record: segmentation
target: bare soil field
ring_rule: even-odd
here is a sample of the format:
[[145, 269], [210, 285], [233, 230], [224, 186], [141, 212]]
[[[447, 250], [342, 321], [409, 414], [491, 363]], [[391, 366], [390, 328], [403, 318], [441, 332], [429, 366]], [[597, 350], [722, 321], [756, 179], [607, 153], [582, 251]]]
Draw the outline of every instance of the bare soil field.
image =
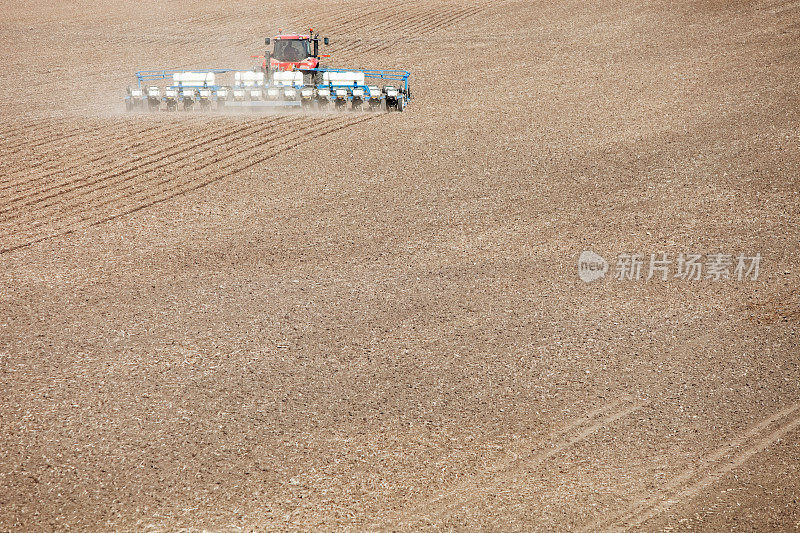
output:
[[[633, 530], [784, 531], [800, 529], [800, 18], [800, 3], [794, 0], [577, 2], [431, 0], [394, 4], [358, 0], [174, 2], [101, 0], [95, 3], [3, 2], [0, 86], [0, 458], [0, 531], [179, 531], [350, 530], [577, 531]], [[310, 27], [331, 38], [331, 66], [409, 69], [415, 98], [404, 113], [125, 113], [122, 98], [137, 69], [249, 67], [269, 34]], [[647, 279], [615, 279], [618, 254], [761, 254], [758, 279]], [[593, 250], [610, 263], [606, 278], [588, 284], [579, 278], [578, 257]]]

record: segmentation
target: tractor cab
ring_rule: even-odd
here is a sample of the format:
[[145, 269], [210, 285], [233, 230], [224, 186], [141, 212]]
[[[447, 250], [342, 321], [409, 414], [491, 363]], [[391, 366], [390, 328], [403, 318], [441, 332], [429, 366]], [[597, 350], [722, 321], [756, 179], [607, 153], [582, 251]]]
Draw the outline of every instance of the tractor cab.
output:
[[320, 39], [325, 45], [329, 43], [328, 38], [322, 39], [310, 29], [308, 34], [280, 34], [273, 39], [265, 38], [265, 45], [273, 44], [273, 50], [265, 53], [262, 68], [265, 72], [270, 71], [305, 70], [318, 68], [320, 55], [319, 50]]
[[276, 36], [272, 56], [275, 61], [281, 63], [297, 63], [301, 62], [307, 58], [312, 56], [312, 52], [309, 45], [309, 39], [305, 36], [288, 36], [283, 38]]

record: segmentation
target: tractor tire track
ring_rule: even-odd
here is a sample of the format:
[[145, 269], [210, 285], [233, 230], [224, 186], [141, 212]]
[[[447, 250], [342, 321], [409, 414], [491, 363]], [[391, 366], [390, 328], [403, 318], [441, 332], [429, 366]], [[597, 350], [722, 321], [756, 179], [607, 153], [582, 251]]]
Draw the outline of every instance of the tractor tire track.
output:
[[[444, 11], [440, 10], [427, 12], [422, 18], [410, 19], [405, 19], [401, 24], [391, 29], [400, 29], [405, 32], [411, 32], [419, 34], [427, 34], [437, 30], [445, 26], [460, 22], [479, 13], [484, 8], [465, 8], [454, 13], [449, 9]], [[349, 60], [359, 55], [371, 52], [379, 52], [390, 49], [398, 45], [403, 39], [395, 39], [388, 42], [384, 41], [373, 42], [367, 45], [360, 45], [349, 48], [342, 56], [343, 59]]]
[[[91, 209], [92, 203], [82, 202], [81, 198], [110, 188], [112, 195], [115, 186], [146, 176], [147, 172], [153, 172], [165, 167], [176, 164], [195, 155], [193, 150], [177, 160], [168, 160], [176, 153], [181, 153], [182, 148], [175, 148], [174, 144], [175, 151], [164, 156], [164, 150], [158, 150], [156, 157], [144, 165], [157, 165], [144, 173], [139, 172], [130, 176], [130, 172], [141, 171], [142, 164], [128, 169], [123, 172], [112, 174], [112, 177], [123, 177], [113, 182], [108, 182], [108, 175], [92, 182], [99, 183], [99, 187], [81, 192], [77, 195], [67, 199], [67, 205], [59, 194], [51, 195], [58, 200], [27, 214], [27, 217], [21, 217], [14, 222], [11, 233], [16, 229], [22, 227], [27, 227], [35, 230], [37, 227], [56, 222], [66, 214], [78, 210]], [[214, 140], [235, 140], [251, 134], [253, 129], [260, 127], [260, 122], [256, 121], [248, 127], [235, 130], [222, 130]], [[281, 124], [275, 124], [270, 131], [274, 131]], [[52, 210], [56, 213], [46, 213]]]
[[[414, 16], [395, 20], [395, 16], [386, 22], [390, 25], [380, 24], [376, 28], [382, 31], [393, 30], [407, 32], [414, 32], [428, 21], [435, 19], [447, 13], [450, 9], [444, 8], [426, 10]], [[380, 40], [371, 40], [358, 46], [352, 47], [347, 50], [352, 54], [363, 53], [383, 45], [388, 45], [385, 39]], [[388, 42], [389, 47], [396, 45], [402, 39], [393, 39]]]
[[[49, 218], [43, 214], [41, 209], [34, 215], [32, 215], [33, 220], [29, 222], [31, 227], [35, 228], [39, 226], [53, 222], [67, 213], [79, 210], [84, 210], [88, 207], [95, 208], [102, 206], [111, 202], [92, 203], [91, 196], [100, 193], [99, 198], [107, 198], [142, 182], [141, 177], [145, 176], [145, 181], [151, 179], [146, 177], [147, 173], [157, 173], [154, 179], [161, 175], [166, 170], [174, 171], [181, 168], [189, 166], [195, 154], [189, 154], [185, 157], [160, 163], [155, 167], [144, 173], [135, 174], [112, 183], [103, 182], [99, 187], [70, 198], [71, 203], [66, 206], [60, 203], [54, 203], [55, 217], [51, 216]], [[226, 141], [234, 141], [252, 136], [250, 129], [237, 133], [235, 138], [226, 137]], [[275, 124], [270, 130], [261, 131], [264, 134], [270, 134], [285, 124]], [[253, 141], [254, 148], [260, 145], [263, 141], [258, 138]], [[243, 149], [237, 145], [238, 154]], [[222, 160], [230, 156], [223, 155]], [[120, 190], [119, 185], [124, 185]], [[90, 200], [82, 200], [86, 197]], [[226, 155], [230, 151], [225, 151]]]
[[[26, 141], [19, 144], [15, 149], [7, 151], [4, 155], [11, 156], [33, 150], [39, 147], [75, 138], [85, 134], [87, 125], [85, 122], [78, 125], [72, 124], [67, 125], [72, 131], [54, 133], [44, 139], [37, 139], [37, 142], [31, 143]], [[97, 128], [104, 130], [114, 127], [114, 124], [107, 124]]]
[[[363, 19], [361, 24], [346, 29], [349, 34], [361, 29], [369, 28], [371, 35], [385, 27], [391, 27], [405, 24], [416, 19], [427, 16], [431, 13], [436, 13], [441, 11], [441, 7], [437, 9], [424, 9], [422, 12], [418, 12], [410, 18], [400, 18], [397, 12], [385, 13], [385, 9], [379, 12], [384, 14], [376, 20]], [[376, 41], [372, 40], [365, 44], [362, 39], [357, 39], [358, 44], [354, 45], [344, 40], [342, 48], [333, 48], [331, 52], [335, 55], [342, 52], [353, 51], [359, 48], [372, 45]], [[386, 41], [377, 41], [381, 43]]]
[[628, 399], [614, 401], [589, 412], [548, 436], [545, 444], [539, 445], [538, 449], [523, 457], [517, 457], [503, 465], [498, 469], [482, 472], [433, 498], [416, 506], [410, 513], [403, 512], [402, 516], [394, 516], [392, 522], [396, 525], [410, 525], [414, 528], [417, 521], [423, 520], [427, 523], [435, 523], [437, 519], [444, 518], [457, 507], [467, 505], [478, 500], [483, 501], [486, 493], [515, 478], [520, 472], [545, 463], [619, 420], [632, 414], [644, 407], [648, 402]]
[[[57, 183], [50, 184], [44, 188], [33, 187], [33, 192], [10, 199], [6, 204], [5, 208], [0, 210], [0, 214], [11, 211], [13, 207], [22, 207], [30, 205], [39, 201], [43, 201], [53, 197], [62, 192], [70, 192], [72, 189], [65, 191], [58, 190], [81, 181], [87, 181], [93, 177], [102, 175], [105, 171], [101, 170], [87, 176], [79, 177], [70, 177]], [[152, 149], [136, 156], [133, 159], [119, 163], [123, 165], [138, 162], [151, 156], [162, 153], [169, 148], [161, 146], [154, 146]], [[13, 204], [27, 199], [34, 198], [39, 195], [48, 193], [54, 191], [57, 193], [23, 203], [21, 206], [14, 206]], [[107, 150], [105, 156], [97, 159], [98, 160], [105, 158], [113, 157], [113, 154], [109, 154]], [[136, 146], [143, 144], [137, 141]], [[116, 163], [116, 161], [112, 160], [108, 163]], [[191, 139], [184, 142], [190, 143]], [[25, 190], [30, 191], [30, 188]]]
[[[21, 173], [26, 172], [50, 161], [43, 157], [48, 154], [57, 153], [63, 150], [64, 146], [60, 145], [56, 145], [51, 148], [46, 148], [45, 152], [36, 153], [36, 148], [39, 146], [28, 145], [18, 150], [2, 155], [8, 159], [7, 163], [11, 168], [8, 174], [6, 174], [0, 182], [0, 191], [7, 190], [17, 186], [20, 180], [15, 180]], [[114, 128], [114, 125], [96, 126], [97, 133], [96, 137], [102, 136], [109, 129]], [[82, 141], [81, 136], [75, 136], [74, 141], [65, 143], [66, 147], [72, 146], [79, 147]], [[21, 166], [25, 166], [25, 168], [17, 168]]]
[[[21, 188], [27, 184], [48, 179], [57, 174], [65, 176], [78, 169], [94, 163], [104, 158], [110, 158], [120, 149], [126, 148], [131, 150], [152, 141], [148, 139], [141, 139], [131, 142], [131, 136], [124, 134], [112, 138], [100, 139], [96, 138], [86, 141], [92, 144], [92, 148], [81, 152], [78, 156], [62, 161], [57, 158], [44, 159], [37, 174], [26, 180], [19, 180], [13, 184], [0, 187], [0, 191], [14, 188], [17, 194], [27, 192], [30, 188]], [[169, 126], [155, 125], [136, 132], [132, 135], [140, 136], [153, 131], [159, 131], [159, 138], [167, 138], [177, 132], [185, 130], [185, 124], [173, 123]], [[25, 171], [20, 169], [13, 172], [17, 175]], [[54, 150], [57, 156], [60, 150]], [[106, 144], [99, 144], [101, 140]], [[97, 137], [101, 137], [105, 134], [101, 134]]]
[[418, 29], [422, 33], [431, 33], [446, 26], [458, 23], [477, 14], [483, 10], [483, 8], [467, 8], [453, 13], [448, 17], [441, 21], [437, 21], [428, 26]]
[[[163, 173], [173, 174], [188, 168], [189, 173], [203, 170], [211, 165], [223, 162], [230, 164], [238, 158], [248, 156], [252, 151], [265, 145], [269, 146], [269, 142], [280, 140], [286, 136], [279, 136], [265, 143], [256, 138], [249, 146], [236, 145], [236, 156], [229, 156], [227, 151], [221, 157], [213, 157], [207, 161], [202, 161], [197, 165], [191, 168], [191, 158], [184, 158], [174, 163], [174, 167], [170, 165], [159, 168], [159, 172], [152, 179], [157, 179]], [[137, 180], [133, 179], [125, 182], [125, 186], [121, 188], [116, 188], [106, 191], [98, 198], [104, 200], [99, 203], [88, 202], [92, 209], [102, 208], [115, 201], [122, 200], [134, 195], [142, 193], [164, 184], [175, 180], [171, 175], [154, 184], [148, 176], [143, 180]], [[317, 121], [308, 121], [305, 126], [294, 128], [288, 135], [296, 135], [301, 136], [319, 126]], [[146, 184], [147, 189], [139, 189], [130, 194], [124, 192]], [[79, 208], [84, 206], [73, 206]]]
[[346, 28], [350, 33], [354, 33], [365, 30], [370, 30], [370, 34], [374, 34], [373, 30], [387, 22], [395, 20], [398, 18], [398, 12], [392, 12], [388, 13], [384, 12], [379, 15], [378, 20], [369, 20], [365, 19], [350, 28]]
[[[342, 12], [340, 12], [330, 17], [318, 19], [316, 23], [316, 26], [326, 31], [328, 30], [339, 29], [343, 28], [349, 23], [360, 18], [359, 15], [360, 9], [356, 8], [352, 8]], [[389, 6], [386, 6], [371, 13], [366, 13], [361, 16], [370, 16], [371, 14], [385, 10]]]
[[438, 17], [450, 10], [446, 7], [440, 7], [436, 8], [429, 8], [410, 16], [408, 14], [400, 15], [395, 15], [383, 23], [369, 27], [373, 32], [408, 31], [417, 26], [418, 23]]
[[19, 145], [15, 143], [23, 143], [27, 142], [27, 139], [31, 134], [30, 126], [25, 126], [21, 125], [19, 126], [7, 128], [0, 137], [0, 153], [5, 150]]
[[77, 125], [76, 130], [68, 131], [54, 132], [48, 137], [41, 139], [34, 143], [25, 142], [21, 143], [12, 149], [10, 149], [3, 155], [13, 155], [17, 153], [36, 148], [43, 145], [71, 138], [85, 133], [85, 129]]
[[[225, 144], [248, 136], [263, 125], [257, 121], [247, 126], [228, 128], [215, 132], [215, 136], [207, 139], [195, 139], [186, 144], [172, 145], [169, 151], [163, 150], [158, 151], [143, 162], [139, 161], [130, 161], [130, 167], [108, 174], [102, 172], [88, 178], [80, 178], [76, 181], [85, 181], [85, 183], [74, 185], [66, 191], [59, 191], [30, 202], [26, 205], [38, 204], [45, 199], [56, 199], [27, 214], [27, 218], [20, 214], [16, 217], [8, 217], [2, 222], [8, 222], [17, 218], [19, 222], [24, 222], [32, 217], [41, 216], [42, 212], [50, 208], [64, 211], [65, 200], [71, 202], [82, 197], [136, 178], [141, 172], [151, 172], [175, 164], [176, 160], [169, 159], [177, 155], [179, 161], [192, 157], [219, 144]], [[274, 123], [271, 128], [263, 133], [269, 133], [286, 122]], [[77, 192], [75, 195], [65, 199], [65, 194]]]
[[[123, 194], [115, 198], [104, 197], [102, 202], [98, 204], [92, 204], [93, 209], [107, 207], [117, 201], [127, 201], [133, 199], [138, 195], [144, 194], [146, 199], [153, 196], [153, 190], [164, 185], [168, 185], [166, 190], [179, 189], [185, 186], [179, 182], [176, 183], [172, 175], [178, 171], [185, 172], [190, 175], [217, 165], [225, 164], [226, 172], [235, 167], [236, 160], [250, 159], [253, 152], [260, 149], [270, 152], [283, 145], [290, 144], [292, 140], [297, 138], [302, 139], [310, 136], [309, 131], [313, 135], [314, 131], [319, 129], [320, 123], [315, 121], [307, 123], [305, 127], [293, 129], [291, 136], [284, 136], [276, 137], [273, 144], [265, 146], [256, 142], [245, 148], [237, 150], [237, 155], [230, 157], [226, 156], [216, 157], [203, 161], [191, 168], [191, 163], [181, 165], [176, 168], [164, 169], [160, 174], [168, 173], [168, 176], [155, 183], [148, 180], [133, 182], [126, 189], [140, 187], [129, 194]], [[115, 190], [114, 195], [123, 192], [122, 190]]]
[[[345, 17], [344, 20], [327, 22], [325, 26], [320, 26], [323, 27], [330, 26], [330, 30], [343, 31], [353, 31], [358, 28], [358, 23], [384, 13], [389, 10], [397, 8], [393, 5], [390, 4], [383, 7], [364, 14], [352, 13], [348, 15], [350, 18]], [[356, 22], [355, 26], [351, 25]]]
[[374, 37], [379, 31], [382, 31], [383, 27], [391, 27], [392, 25], [402, 21], [402, 18], [399, 19], [397, 13], [389, 13], [382, 15], [376, 20], [368, 21], [370, 20], [365, 20], [360, 24], [350, 28], [347, 28], [348, 33], [353, 34], [362, 31], [367, 31], [370, 37]]
[[[30, 147], [31, 147], [31, 141], [28, 137], [31, 135], [36, 135], [43, 130], [47, 129], [49, 132], [51, 128], [40, 127], [33, 131], [28, 131], [25, 139], [20, 140], [15, 144], [10, 145], [3, 148], [3, 156], [13, 155]], [[45, 142], [49, 141], [56, 138], [57, 134], [52, 133], [48, 133]], [[41, 138], [37, 138], [37, 140], [41, 140]]]
[[363, 8], [359, 7], [348, 10], [344, 16], [339, 16], [326, 20], [321, 21], [318, 25], [329, 30], [341, 31], [354, 29], [353, 23], [360, 24], [364, 21], [374, 17], [384, 15], [388, 11], [392, 9], [396, 9], [396, 6], [389, 4], [366, 13]]
[[[35, 187], [35, 183], [49, 178], [58, 173], [65, 174], [72, 170], [91, 162], [93, 157], [100, 152], [107, 156], [119, 142], [124, 142], [130, 147], [135, 147], [144, 144], [148, 140], [140, 140], [130, 143], [130, 137], [125, 136], [115, 140], [107, 140], [107, 144], [93, 150], [83, 150], [78, 158], [69, 158], [65, 161], [51, 156], [56, 155], [67, 155], [60, 153], [67, 149], [77, 148], [69, 145], [56, 147], [45, 153], [37, 154], [38, 160], [23, 168], [12, 170], [9, 176], [18, 177], [25, 174], [26, 178], [0, 186], [0, 192], [13, 189], [12, 193], [24, 193]], [[165, 132], [162, 125], [154, 125], [133, 133], [134, 138], [153, 131]], [[84, 144], [94, 144], [107, 134], [103, 131], [100, 131], [93, 136], [81, 141]], [[15, 160], [14, 167], [20, 167], [29, 162], [25, 159]], [[0, 205], [13, 199], [4, 200], [0, 198]], [[171, 127], [168, 131], [175, 129]], [[34, 171], [35, 175], [31, 175]]]
[[[422, 26], [409, 30], [419, 34], [427, 34], [432, 33], [448, 25], [454, 24], [473, 16], [481, 11], [481, 8], [468, 8], [441, 20], [432, 21]], [[382, 45], [370, 50], [366, 50], [365, 52], [373, 51], [378, 52], [389, 49], [396, 45], [396, 43], [386, 44], [388, 43], [382, 43]]]
[[[286, 151], [328, 134], [329, 134], [377, 117], [366, 117], [343, 123], [335, 121], [331, 121], [334, 125], [319, 131], [314, 131], [309, 135], [300, 135], [296, 141], [282, 144], [275, 147], [266, 155], [256, 159], [248, 158], [246, 163], [240, 166], [232, 167], [226, 166], [226, 170], [219, 174], [200, 180], [200, 183], [190, 185], [189, 189], [177, 191], [169, 191], [168, 196], [153, 203], [164, 201], [185, 193], [202, 187], [231, 175], [241, 172], [276, 156]], [[217, 161], [208, 165], [221, 163], [224, 161]], [[152, 205], [151, 202], [146, 205]], [[137, 208], [138, 210], [145, 207]]]
[[426, 6], [416, 6], [416, 9], [407, 9], [402, 12], [398, 11], [388, 14], [377, 21], [365, 21], [361, 27], [356, 28], [356, 30], [364, 29], [368, 29], [373, 35], [379, 32], [383, 32], [392, 30], [396, 28], [405, 28], [408, 24], [425, 18], [434, 16], [439, 13], [446, 11], [448, 7], [439, 6], [434, 8]]
[[[76, 170], [87, 164], [91, 164], [106, 158], [114, 158], [116, 153], [115, 149], [120, 147], [129, 149], [141, 146], [149, 142], [149, 139], [142, 139], [131, 142], [131, 134], [128, 132], [121, 132], [120, 134], [109, 140], [107, 144], [101, 145], [94, 150], [83, 154], [79, 160], [72, 160], [70, 167], [60, 167], [58, 162], [53, 162], [56, 170], [36, 177], [36, 179], [45, 179], [61, 171], [64, 175], [68, 174], [70, 170]], [[157, 130], [163, 133], [158, 139], [168, 139], [170, 135], [186, 131], [187, 123], [182, 120], [181, 121], [173, 122], [165, 126], [157, 125], [134, 132], [133, 136], [139, 136], [150, 131]], [[25, 189], [17, 191], [18, 193], [25, 192]], [[16, 186], [22, 185], [23, 181], [20, 181]], [[153, 150], [163, 149], [157, 147]], [[116, 163], [113, 159], [110, 163]], [[11, 187], [5, 186], [6, 189]]]
[[436, 22], [448, 17], [453, 13], [454, 6], [441, 6], [437, 8], [427, 9], [412, 17], [407, 17], [400, 20], [400, 24], [391, 25], [383, 30], [388, 31], [393, 31], [399, 27], [404, 31], [414, 31], [418, 28], [424, 27], [429, 23]]
[[256, 159], [250, 159], [244, 164], [240, 166], [229, 168], [211, 177], [202, 179], [197, 183], [191, 183], [163, 192], [154, 199], [150, 198], [148, 202], [135, 208], [93, 222], [89, 225], [97, 225], [126, 214], [129, 214], [198, 189], [231, 175], [241, 172], [276, 156], [281, 153], [323, 136], [376, 117], [366, 117], [348, 123], [340, 124], [316, 132], [310, 135], [301, 135], [297, 141], [285, 144], [270, 152], [266, 155]]
[[[0, 142], [0, 149], [4, 150], [12, 148], [26, 143], [29, 136], [59, 120], [55, 118], [44, 118], [42, 119], [33, 119], [28, 121], [23, 124], [13, 124], [13, 128], [7, 131]], [[18, 144], [11, 144], [25, 137], [26, 140]], [[10, 132], [15, 135], [9, 137]]]
[[[257, 121], [246, 126], [237, 125], [233, 126], [228, 125], [219, 130], [207, 133], [213, 136], [209, 138], [192, 138], [179, 143], [166, 146], [157, 146], [153, 151], [135, 157], [121, 164], [128, 165], [105, 176], [108, 171], [102, 170], [88, 176], [76, 178], [65, 183], [58, 184], [36, 192], [36, 194], [26, 196], [27, 202], [14, 206], [16, 211], [22, 207], [27, 207], [87, 187], [108, 179], [125, 175], [177, 155], [191, 156], [196, 149], [209, 146], [210, 144], [245, 131], [248, 133], [254, 129], [259, 127], [263, 124]], [[11, 205], [0, 211], [0, 215], [11, 211]], [[11, 220], [14, 216], [8, 216], [0, 220]], [[42, 197], [34, 197], [40, 194], [46, 194]], [[43, 207], [47, 207], [54, 204], [47, 204]], [[61, 190], [66, 186], [67, 190]]]
[[700, 467], [691, 467], [673, 479], [656, 493], [640, 500], [618, 512], [594, 521], [581, 528], [582, 531], [595, 531], [599, 529], [622, 530], [638, 527], [667, 510], [677, 503], [696, 497], [701, 490], [742, 465], [753, 456], [765, 450], [784, 435], [800, 426], [800, 401], [780, 411], [768, 418], [756, 424], [740, 435], [723, 444], [704, 458]]
[[379, 17], [377, 22], [388, 20], [389, 18], [397, 16], [397, 12], [393, 11], [389, 13], [386, 11], [396, 10], [396, 6], [391, 4], [384, 7], [362, 17], [356, 17], [350, 20], [345, 24], [332, 27], [338, 31], [346, 31], [350, 33], [358, 31], [368, 27], [376, 21], [371, 21], [375, 16]]
[[[99, 225], [119, 217], [134, 213], [193, 191], [240, 172], [274, 157], [281, 153], [323, 136], [355, 125], [368, 120], [373, 120], [381, 115], [374, 115], [332, 125], [332, 126], [308, 135], [300, 136], [299, 140], [278, 147], [266, 155], [254, 159], [252, 158], [237, 166], [226, 165], [222, 171], [196, 183], [192, 183], [163, 192], [154, 198], [150, 198], [139, 205], [130, 206], [123, 208], [118, 212], [92, 220], [92, 216], [86, 216], [81, 220], [82, 226], [74, 224], [62, 227], [52, 232], [36, 235], [28, 235], [20, 242], [14, 243], [0, 248], [0, 254], [15, 251], [52, 238], [68, 235], [83, 228]], [[216, 164], [224, 162], [222, 157]], [[248, 154], [244, 154], [239, 159], [243, 158]]]

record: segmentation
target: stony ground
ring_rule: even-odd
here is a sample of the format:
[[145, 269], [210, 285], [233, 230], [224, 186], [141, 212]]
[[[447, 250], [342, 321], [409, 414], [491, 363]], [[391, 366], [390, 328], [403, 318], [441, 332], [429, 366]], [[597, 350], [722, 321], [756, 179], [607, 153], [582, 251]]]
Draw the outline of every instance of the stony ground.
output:
[[[0, 153], [0, 530], [446, 530], [791, 530], [800, 528], [800, 248], [798, 171], [800, 167], [800, 1], [514, 1], [369, 3], [361, 0], [296, 2], [102, 2], [3, 4]], [[133, 72], [142, 68], [252, 66], [249, 59], [278, 28], [301, 30], [310, 26], [331, 37], [331, 65], [411, 69], [415, 100], [405, 113], [296, 114], [124, 114], [121, 98]], [[650, 254], [761, 254], [759, 279], [646, 280]], [[578, 255], [592, 249], [610, 262], [607, 278], [587, 284], [578, 278]], [[642, 280], [615, 280], [618, 254], [644, 253]]]

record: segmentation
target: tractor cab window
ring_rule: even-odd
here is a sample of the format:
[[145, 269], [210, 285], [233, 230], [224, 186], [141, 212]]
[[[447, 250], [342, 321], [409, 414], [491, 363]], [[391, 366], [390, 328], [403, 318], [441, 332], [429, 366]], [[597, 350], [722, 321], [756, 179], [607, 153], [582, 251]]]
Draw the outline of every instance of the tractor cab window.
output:
[[275, 41], [273, 57], [280, 62], [300, 62], [310, 55], [308, 39], [280, 39]]

